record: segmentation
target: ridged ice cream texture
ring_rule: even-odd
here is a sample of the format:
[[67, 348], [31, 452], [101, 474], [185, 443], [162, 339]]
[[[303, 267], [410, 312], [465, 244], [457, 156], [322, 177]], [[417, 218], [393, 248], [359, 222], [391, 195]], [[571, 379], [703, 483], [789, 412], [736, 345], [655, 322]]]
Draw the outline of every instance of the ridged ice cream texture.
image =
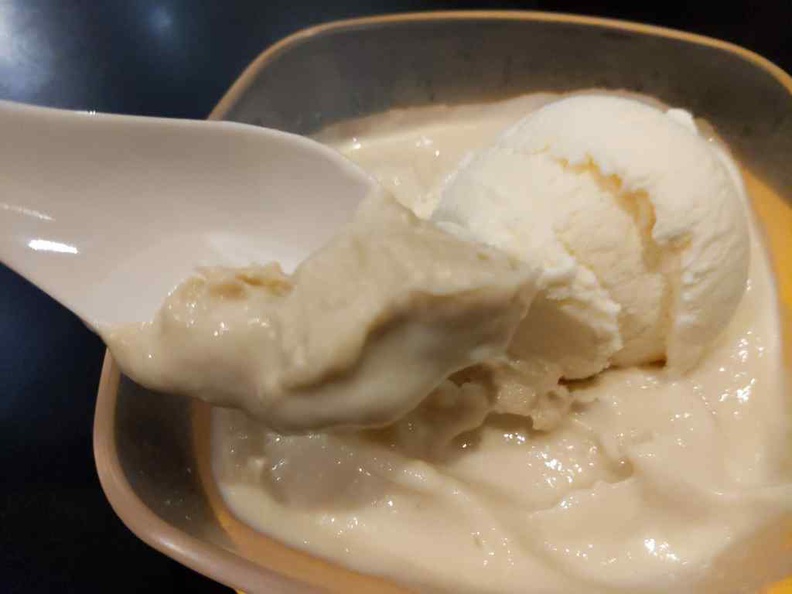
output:
[[541, 359], [567, 379], [587, 378], [609, 367], [666, 361], [668, 368], [681, 373], [692, 368], [730, 320], [745, 290], [749, 260], [749, 240], [743, 190], [721, 148], [699, 135], [691, 117], [681, 110], [665, 111], [638, 101], [611, 95], [577, 95], [554, 102], [535, 111], [503, 133], [494, 145], [470, 156], [447, 181], [432, 219], [448, 230], [488, 243], [542, 269], [541, 290], [510, 346], [514, 359]]

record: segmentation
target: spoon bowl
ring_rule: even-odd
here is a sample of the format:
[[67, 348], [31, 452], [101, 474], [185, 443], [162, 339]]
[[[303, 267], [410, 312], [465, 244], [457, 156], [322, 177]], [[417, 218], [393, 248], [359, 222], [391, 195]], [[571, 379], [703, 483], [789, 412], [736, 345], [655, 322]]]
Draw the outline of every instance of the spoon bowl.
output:
[[361, 169], [333, 150], [302, 136], [245, 124], [96, 114], [0, 102], [0, 261], [41, 288], [93, 327], [150, 320], [169, 291], [197, 266], [214, 265], [242, 266], [278, 260], [288, 272], [341, 227], [375, 184]]

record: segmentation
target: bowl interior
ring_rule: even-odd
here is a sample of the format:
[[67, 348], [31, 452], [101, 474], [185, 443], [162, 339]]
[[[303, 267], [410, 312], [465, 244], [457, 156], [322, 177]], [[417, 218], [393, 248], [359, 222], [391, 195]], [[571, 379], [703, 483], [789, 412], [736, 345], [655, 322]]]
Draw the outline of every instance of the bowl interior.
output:
[[[743, 53], [681, 36], [585, 19], [524, 15], [473, 14], [355, 21], [297, 36], [269, 50], [243, 77], [213, 116], [307, 135], [337, 121], [401, 107], [441, 103], [455, 104], [499, 99], [535, 91], [562, 91], [594, 87], [631, 90], [652, 95], [667, 103], [683, 107], [710, 121], [733, 148], [741, 162], [756, 175], [751, 189], [769, 197], [757, 206], [761, 220], [774, 222], [766, 228], [775, 256], [781, 299], [792, 306], [792, 244], [792, 167], [792, 97], [788, 78]], [[339, 591], [399, 591], [395, 586], [350, 572], [275, 543], [239, 523], [226, 509], [211, 481], [208, 462], [208, 410], [183, 398], [153, 394], [121, 377], [108, 357], [98, 402], [95, 445], [100, 476], [111, 503], [124, 521], [149, 544], [217, 580], [247, 591], [300, 591], [307, 584]], [[785, 317], [787, 363], [792, 343], [792, 317]]]

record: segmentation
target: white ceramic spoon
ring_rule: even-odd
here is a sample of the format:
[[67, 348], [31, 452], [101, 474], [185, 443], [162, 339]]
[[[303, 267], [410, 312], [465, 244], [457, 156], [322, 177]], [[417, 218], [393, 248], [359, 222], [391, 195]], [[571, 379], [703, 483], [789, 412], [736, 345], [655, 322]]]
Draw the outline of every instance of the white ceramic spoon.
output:
[[244, 124], [107, 115], [42, 108], [0, 101], [0, 260], [55, 298], [91, 326], [150, 320], [169, 291], [198, 265], [212, 264], [243, 265], [279, 260], [288, 270], [337, 231], [374, 184], [365, 173], [332, 149], [300, 136]]

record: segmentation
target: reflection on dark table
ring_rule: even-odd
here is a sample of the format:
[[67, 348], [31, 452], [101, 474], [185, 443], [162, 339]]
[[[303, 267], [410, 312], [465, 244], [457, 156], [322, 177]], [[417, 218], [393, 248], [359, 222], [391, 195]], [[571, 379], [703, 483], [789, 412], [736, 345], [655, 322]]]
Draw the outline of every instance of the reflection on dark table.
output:
[[[194, 118], [204, 118], [237, 75], [265, 46], [302, 27], [334, 19], [375, 13], [462, 7], [548, 9], [637, 20], [704, 33], [745, 45], [789, 70], [792, 55], [788, 34], [789, 11], [786, 2], [740, 3], [711, 10], [665, 2], [626, 3], [606, 2], [433, 2], [416, 0], [272, 1], [108, 0], [0, 0], [0, 98], [43, 105], [121, 113]], [[103, 349], [101, 343], [79, 320], [5, 267], [0, 266], [0, 457], [3, 473], [0, 495], [0, 592], [138, 592], [154, 586], [173, 591], [227, 591], [143, 545], [120, 523], [105, 500], [95, 474], [91, 446], [93, 408]]]

